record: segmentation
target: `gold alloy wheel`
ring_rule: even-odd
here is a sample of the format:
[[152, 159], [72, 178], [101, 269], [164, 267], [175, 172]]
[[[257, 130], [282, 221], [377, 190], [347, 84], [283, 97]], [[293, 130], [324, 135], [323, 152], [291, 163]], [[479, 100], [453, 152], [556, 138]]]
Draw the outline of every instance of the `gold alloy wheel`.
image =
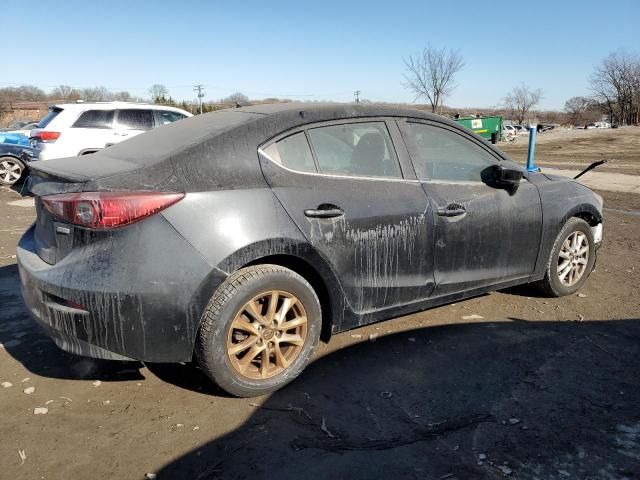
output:
[[585, 273], [589, 258], [589, 241], [586, 235], [580, 231], [576, 231], [567, 237], [564, 242], [559, 253], [557, 272], [560, 282], [565, 286], [570, 287], [577, 283]]
[[305, 309], [300, 300], [290, 293], [277, 290], [262, 293], [254, 297], [242, 307], [236, 315], [230, 327], [227, 338], [227, 353], [231, 363], [237, 372], [246, 377], [253, 379], [268, 379], [284, 371], [299, 356], [306, 340], [308, 323]]

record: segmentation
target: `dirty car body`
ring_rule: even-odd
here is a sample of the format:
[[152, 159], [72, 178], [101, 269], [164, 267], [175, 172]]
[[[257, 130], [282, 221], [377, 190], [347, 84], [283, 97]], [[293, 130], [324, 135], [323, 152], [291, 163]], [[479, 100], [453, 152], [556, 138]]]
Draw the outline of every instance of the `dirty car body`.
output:
[[[602, 199], [574, 180], [537, 173], [526, 173], [501, 152], [471, 132], [446, 119], [416, 110], [373, 106], [284, 104], [228, 110], [190, 118], [139, 136], [90, 156], [33, 163], [30, 187], [36, 198], [37, 220], [19, 241], [18, 256], [23, 295], [31, 314], [64, 350], [93, 357], [164, 362], [191, 361], [202, 317], [210, 297], [231, 274], [248, 265], [280, 264], [302, 275], [316, 291], [322, 307], [323, 331], [327, 334], [543, 278], [554, 239], [569, 218], [580, 217], [601, 232]], [[89, 192], [181, 195], [173, 204], [125, 226], [95, 229], [77, 224], [46, 209], [46, 199]], [[436, 156], [455, 148], [475, 165], [470, 170], [455, 160], [442, 167], [424, 162], [421, 144]], [[503, 170], [523, 176], [519, 182], [501, 184], [496, 177]], [[374, 155], [382, 168], [368, 172], [367, 160]], [[345, 166], [339, 153], [346, 148], [354, 163]]]

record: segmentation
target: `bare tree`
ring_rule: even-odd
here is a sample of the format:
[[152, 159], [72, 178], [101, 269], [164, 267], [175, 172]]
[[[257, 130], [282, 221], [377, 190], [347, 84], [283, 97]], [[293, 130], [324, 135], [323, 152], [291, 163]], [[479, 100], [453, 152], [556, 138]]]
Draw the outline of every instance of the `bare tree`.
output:
[[428, 100], [434, 113], [438, 111], [443, 104], [444, 100], [455, 88], [455, 76], [464, 66], [463, 59], [459, 51], [434, 48], [428, 44], [420, 53], [403, 60], [405, 65], [406, 72], [404, 76], [405, 80], [404, 86], [413, 92], [417, 98], [423, 97]]
[[149, 90], [150, 96], [151, 94], [151, 100], [156, 103], [159, 99], [163, 99], [167, 97], [168, 95], [168, 90], [164, 85], [160, 84], [154, 84]]
[[98, 86], [100, 87], [85, 88], [80, 91], [83, 101], [93, 102], [106, 101], [110, 100], [112, 94], [111, 94], [107, 88], [103, 86]]
[[640, 122], [640, 59], [637, 55], [633, 55], [623, 51], [610, 53], [595, 69], [591, 77], [591, 87], [597, 99], [607, 105], [610, 117], [610, 121], [614, 122], [618, 121], [624, 124], [632, 124]]
[[240, 92], [236, 92], [220, 100], [220, 103], [229, 104], [235, 105], [236, 107], [250, 105], [249, 98], [244, 94]]
[[519, 124], [523, 124], [529, 111], [541, 101], [542, 97], [542, 89], [531, 90], [527, 85], [523, 84], [514, 88], [504, 99], [504, 105], [513, 115]]
[[567, 113], [571, 122], [575, 125], [580, 125], [597, 120], [597, 116], [601, 115], [600, 106], [597, 101], [592, 98], [581, 96], [573, 97], [566, 101], [565, 106], [565, 110]]
[[30, 85], [23, 85], [18, 87], [18, 91], [19, 97], [21, 101], [41, 101], [46, 99], [46, 95], [44, 91], [36, 86]]
[[72, 101], [77, 100], [81, 98], [81, 92], [75, 89], [68, 85], [60, 85], [51, 91], [50, 98], [54, 100], [59, 100]]
[[113, 99], [117, 101], [130, 102], [134, 101], [134, 98], [129, 91], [121, 91], [119, 92], [115, 92], [112, 96]]

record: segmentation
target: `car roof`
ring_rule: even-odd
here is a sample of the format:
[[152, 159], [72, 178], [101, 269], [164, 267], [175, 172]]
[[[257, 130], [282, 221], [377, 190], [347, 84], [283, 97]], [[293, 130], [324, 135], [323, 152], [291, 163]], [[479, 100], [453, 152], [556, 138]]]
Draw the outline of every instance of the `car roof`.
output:
[[49, 108], [56, 108], [73, 111], [84, 111], [88, 109], [102, 110], [119, 109], [125, 108], [130, 109], [143, 109], [166, 110], [184, 113], [185, 111], [176, 107], [158, 104], [131, 102], [113, 101], [111, 102], [88, 102], [66, 103], [53, 104]]

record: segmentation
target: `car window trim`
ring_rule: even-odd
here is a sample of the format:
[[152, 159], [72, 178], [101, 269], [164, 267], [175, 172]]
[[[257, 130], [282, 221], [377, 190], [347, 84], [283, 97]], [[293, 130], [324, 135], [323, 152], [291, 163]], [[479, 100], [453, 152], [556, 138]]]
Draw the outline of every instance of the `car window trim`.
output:
[[[393, 137], [391, 128], [388, 122], [393, 121], [393, 117], [354, 117], [348, 118], [317, 122], [298, 126], [294, 128], [278, 134], [262, 144], [258, 148], [258, 152], [263, 154], [271, 162], [290, 172], [302, 174], [312, 174], [338, 178], [350, 178], [376, 180], [411, 181], [419, 181], [416, 179], [406, 178], [406, 173]], [[356, 123], [382, 123], [384, 124], [390, 139], [393, 152], [402, 177], [386, 177], [346, 175], [341, 175], [321, 172], [314, 147], [309, 137], [308, 130], [331, 126]], [[301, 131], [303, 131], [314, 160], [316, 172], [307, 172], [291, 169], [277, 162], [263, 151], [267, 147]]]
[[321, 177], [344, 179], [346, 179], [376, 181], [402, 182], [407, 183], [420, 183], [419, 180], [401, 178], [385, 177], [373, 177], [350, 175], [341, 175], [328, 173], [314, 172], [306, 172], [289, 168], [276, 161], [263, 150], [272, 143], [265, 143], [265, 145], [258, 148], [258, 154], [271, 163], [288, 172], [299, 175], [309, 175]]

